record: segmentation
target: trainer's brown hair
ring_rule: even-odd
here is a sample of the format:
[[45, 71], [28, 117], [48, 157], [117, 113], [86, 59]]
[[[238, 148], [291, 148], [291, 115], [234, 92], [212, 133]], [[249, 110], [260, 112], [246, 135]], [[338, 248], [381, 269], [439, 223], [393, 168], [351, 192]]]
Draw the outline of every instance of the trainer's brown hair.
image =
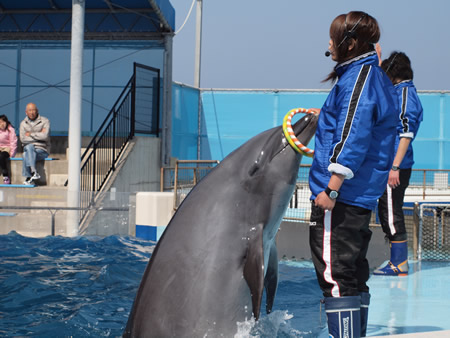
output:
[[[333, 42], [334, 54], [338, 63], [344, 62], [350, 59], [374, 50], [374, 45], [380, 40], [380, 29], [377, 20], [365, 12], [357, 11], [351, 11], [351, 12], [337, 16], [330, 25], [330, 37]], [[337, 76], [333, 70], [324, 81], [335, 80]], [[355, 44], [353, 49], [349, 51], [349, 45], [353, 40]]]

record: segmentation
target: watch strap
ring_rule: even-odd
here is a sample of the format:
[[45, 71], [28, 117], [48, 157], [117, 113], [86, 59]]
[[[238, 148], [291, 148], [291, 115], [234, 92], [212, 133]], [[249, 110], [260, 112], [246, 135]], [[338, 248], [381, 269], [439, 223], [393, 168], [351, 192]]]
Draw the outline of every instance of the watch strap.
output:
[[327, 186], [328, 187], [324, 190], [325, 192], [330, 198], [331, 199], [335, 200], [336, 199], [339, 197], [339, 192], [335, 190], [333, 190]]

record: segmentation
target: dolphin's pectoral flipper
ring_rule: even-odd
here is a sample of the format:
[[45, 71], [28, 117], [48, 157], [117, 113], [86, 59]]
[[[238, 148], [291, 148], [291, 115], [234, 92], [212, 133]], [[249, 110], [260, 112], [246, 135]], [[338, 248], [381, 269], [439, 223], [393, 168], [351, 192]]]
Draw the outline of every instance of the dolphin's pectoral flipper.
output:
[[268, 263], [266, 275], [264, 280], [264, 284], [266, 291], [266, 311], [268, 315], [271, 312], [273, 304], [277, 289], [278, 281], [278, 257], [277, 248], [274, 242], [271, 247]]
[[244, 268], [244, 277], [250, 289], [252, 302], [253, 312], [255, 319], [259, 319], [264, 283], [264, 264], [263, 241], [263, 224], [259, 224], [252, 228], [248, 236], [248, 245], [245, 265]]

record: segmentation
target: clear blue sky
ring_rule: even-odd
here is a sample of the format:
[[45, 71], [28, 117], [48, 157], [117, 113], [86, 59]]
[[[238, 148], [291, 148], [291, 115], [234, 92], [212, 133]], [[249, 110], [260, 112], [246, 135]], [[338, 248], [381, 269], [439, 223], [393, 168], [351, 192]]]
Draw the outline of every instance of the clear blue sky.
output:
[[[450, 0], [381, 0], [377, 1], [351, 0], [203, 0], [203, 24], [201, 88], [212, 88], [326, 89], [331, 86], [320, 82], [331, 70], [335, 64], [331, 59], [324, 56], [329, 40], [329, 25], [337, 15], [354, 10], [366, 11], [377, 19], [381, 28], [381, 43], [383, 50], [383, 59], [395, 50], [404, 51], [411, 59], [416, 87], [422, 90], [450, 90]], [[193, 86], [194, 80], [195, 27], [196, 9], [195, 3], [192, 13], [184, 28], [174, 37], [174, 59], [173, 80]], [[176, 29], [182, 26], [193, 0], [170, 0], [176, 12]]]

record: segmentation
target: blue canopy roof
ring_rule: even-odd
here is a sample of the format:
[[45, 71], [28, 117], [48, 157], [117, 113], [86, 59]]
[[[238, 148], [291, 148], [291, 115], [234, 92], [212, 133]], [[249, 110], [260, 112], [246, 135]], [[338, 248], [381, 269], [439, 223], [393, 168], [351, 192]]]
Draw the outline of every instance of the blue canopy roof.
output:
[[[164, 34], [173, 33], [175, 28], [175, 11], [169, 0], [80, 0], [85, 2], [85, 40], [160, 40]], [[72, 0], [0, 0], [0, 40], [70, 40], [72, 11]]]

